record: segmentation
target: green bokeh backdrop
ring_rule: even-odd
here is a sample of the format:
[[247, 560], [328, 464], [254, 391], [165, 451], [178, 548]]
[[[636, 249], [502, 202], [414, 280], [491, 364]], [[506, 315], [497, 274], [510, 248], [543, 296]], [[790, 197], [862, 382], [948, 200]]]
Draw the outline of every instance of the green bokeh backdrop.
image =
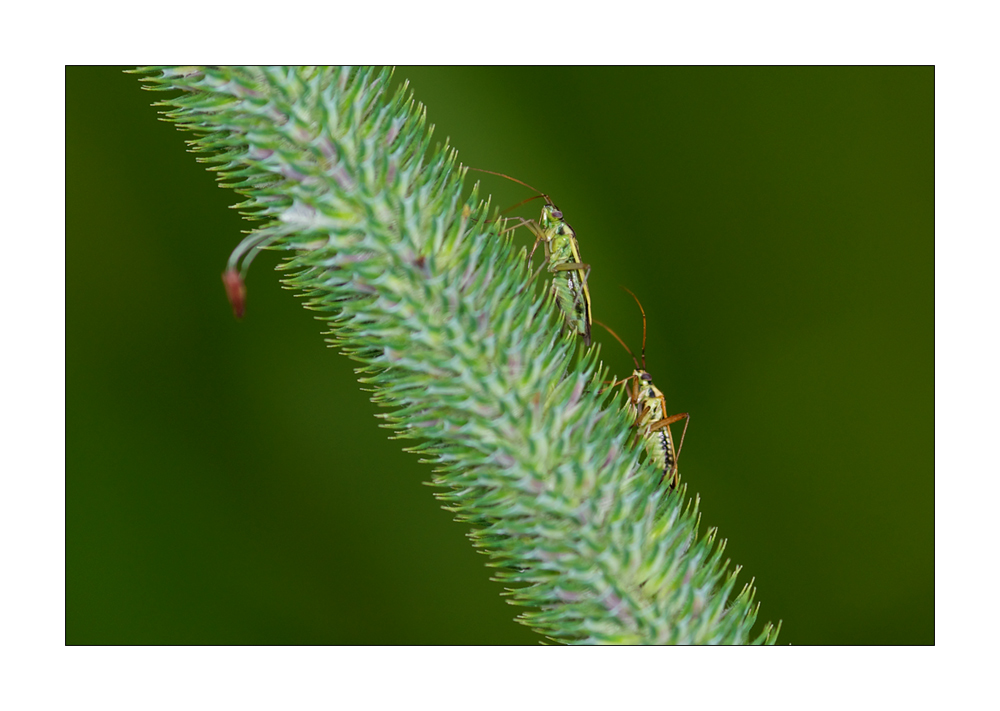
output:
[[[690, 491], [702, 496], [703, 525], [717, 525], [746, 581], [755, 575], [763, 620], [783, 620], [782, 643], [925, 644], [934, 642], [933, 521], [933, 68], [724, 68], [399, 68], [396, 78], [409, 78], [441, 140], [449, 136], [466, 164], [510, 173], [551, 194], [577, 230], [591, 273], [594, 314], [638, 346], [642, 322], [622, 283], [640, 295], [649, 316], [648, 364], [672, 409], [693, 414], [681, 466]], [[245, 224], [228, 206], [237, 200], [183, 149], [183, 135], [161, 121], [135, 78], [114, 68], [69, 68], [67, 86], [67, 643], [90, 643], [536, 643], [538, 636], [518, 625], [480, 557], [423, 484], [430, 472], [377, 427], [376, 409], [355, 382], [351, 362], [325, 347], [318, 324], [276, 280], [274, 254], [259, 258], [249, 276], [248, 318], [235, 323], [218, 277]], [[506, 206], [531, 194], [517, 185], [484, 175], [484, 187]], [[631, 371], [628, 355], [598, 330], [605, 358], [621, 376]]]

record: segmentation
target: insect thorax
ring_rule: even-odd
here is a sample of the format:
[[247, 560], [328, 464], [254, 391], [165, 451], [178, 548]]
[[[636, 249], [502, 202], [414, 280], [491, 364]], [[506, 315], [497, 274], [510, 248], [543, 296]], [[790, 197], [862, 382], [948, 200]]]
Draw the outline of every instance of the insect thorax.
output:
[[633, 390], [634, 396], [633, 406], [637, 415], [641, 413], [642, 417], [640, 425], [649, 425], [665, 418], [666, 414], [663, 405], [663, 393], [653, 384], [647, 371], [635, 370], [632, 376], [634, 380]]
[[575, 238], [572, 232], [564, 232], [554, 231], [549, 241], [550, 263], [555, 264], [574, 262], [578, 261], [578, 257], [574, 249], [575, 242]]

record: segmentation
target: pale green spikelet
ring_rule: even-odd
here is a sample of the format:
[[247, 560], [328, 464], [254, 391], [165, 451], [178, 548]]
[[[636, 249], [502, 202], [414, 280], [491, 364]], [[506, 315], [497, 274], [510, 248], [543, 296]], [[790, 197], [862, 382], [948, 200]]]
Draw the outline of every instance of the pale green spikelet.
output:
[[198, 136], [188, 144], [219, 173], [220, 181], [248, 198], [237, 207], [258, 224], [236, 256], [250, 258], [259, 247], [287, 252], [285, 285], [306, 294], [305, 304], [330, 324], [330, 341], [363, 365], [357, 369], [397, 436], [418, 440], [411, 449], [432, 464], [439, 498], [458, 520], [473, 524], [472, 542], [486, 554], [514, 604], [528, 607], [518, 619], [552, 640], [581, 643], [774, 643], [778, 630], [769, 624], [753, 641], [749, 637], [757, 612], [749, 584], [730, 600], [737, 580], [712, 529], [699, 537], [698, 500], [686, 500], [686, 486], [668, 492], [657, 486], [661, 473], [642, 461], [620, 393], [600, 393], [605, 372], [594, 349], [584, 350], [572, 336], [561, 335], [561, 317], [550, 296], [523, 287], [530, 274], [523, 248], [515, 248], [475, 192], [462, 199], [465, 171], [448, 145], [431, 150], [424, 110], [403, 87], [390, 96], [388, 70], [303, 68], [146, 68], [139, 71], [150, 90], [179, 90], [179, 95], [161, 102], [168, 120]]

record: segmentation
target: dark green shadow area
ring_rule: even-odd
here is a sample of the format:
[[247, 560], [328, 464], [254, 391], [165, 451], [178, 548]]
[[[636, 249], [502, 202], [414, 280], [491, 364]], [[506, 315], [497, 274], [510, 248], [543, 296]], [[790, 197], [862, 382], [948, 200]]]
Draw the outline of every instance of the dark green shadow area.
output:
[[[719, 526], [730, 556], [756, 578], [763, 620], [785, 620], [780, 642], [796, 644], [930, 644], [934, 643], [933, 519], [933, 68], [403, 68], [442, 140], [448, 135], [466, 164], [507, 172], [551, 194], [580, 235], [595, 313], [638, 349], [642, 322], [622, 283], [640, 295], [649, 317], [647, 362], [671, 409], [693, 415], [680, 467], [690, 492], [702, 496], [703, 524]], [[67, 69], [67, 644], [535, 644], [538, 636], [517, 624], [484, 563], [423, 484], [430, 470], [387, 438], [348, 361], [323, 345], [320, 325], [278, 284], [273, 255], [262, 256], [250, 271], [247, 319], [234, 322], [218, 276], [246, 224], [227, 206], [238, 201], [183, 149], [186, 135], [161, 122], [135, 77], [114, 68]], [[529, 196], [527, 189], [491, 176], [477, 176], [503, 207]], [[609, 336], [594, 332], [605, 358], [620, 376], [631, 371], [631, 360]]]

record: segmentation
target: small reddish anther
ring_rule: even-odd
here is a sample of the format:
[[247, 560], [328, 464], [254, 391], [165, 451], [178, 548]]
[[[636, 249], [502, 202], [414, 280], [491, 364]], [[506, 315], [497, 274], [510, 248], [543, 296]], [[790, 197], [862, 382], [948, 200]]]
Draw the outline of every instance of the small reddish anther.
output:
[[229, 301], [236, 319], [242, 319], [245, 313], [246, 295], [246, 289], [244, 281], [238, 272], [234, 269], [227, 269], [222, 275], [222, 279], [226, 292]]

